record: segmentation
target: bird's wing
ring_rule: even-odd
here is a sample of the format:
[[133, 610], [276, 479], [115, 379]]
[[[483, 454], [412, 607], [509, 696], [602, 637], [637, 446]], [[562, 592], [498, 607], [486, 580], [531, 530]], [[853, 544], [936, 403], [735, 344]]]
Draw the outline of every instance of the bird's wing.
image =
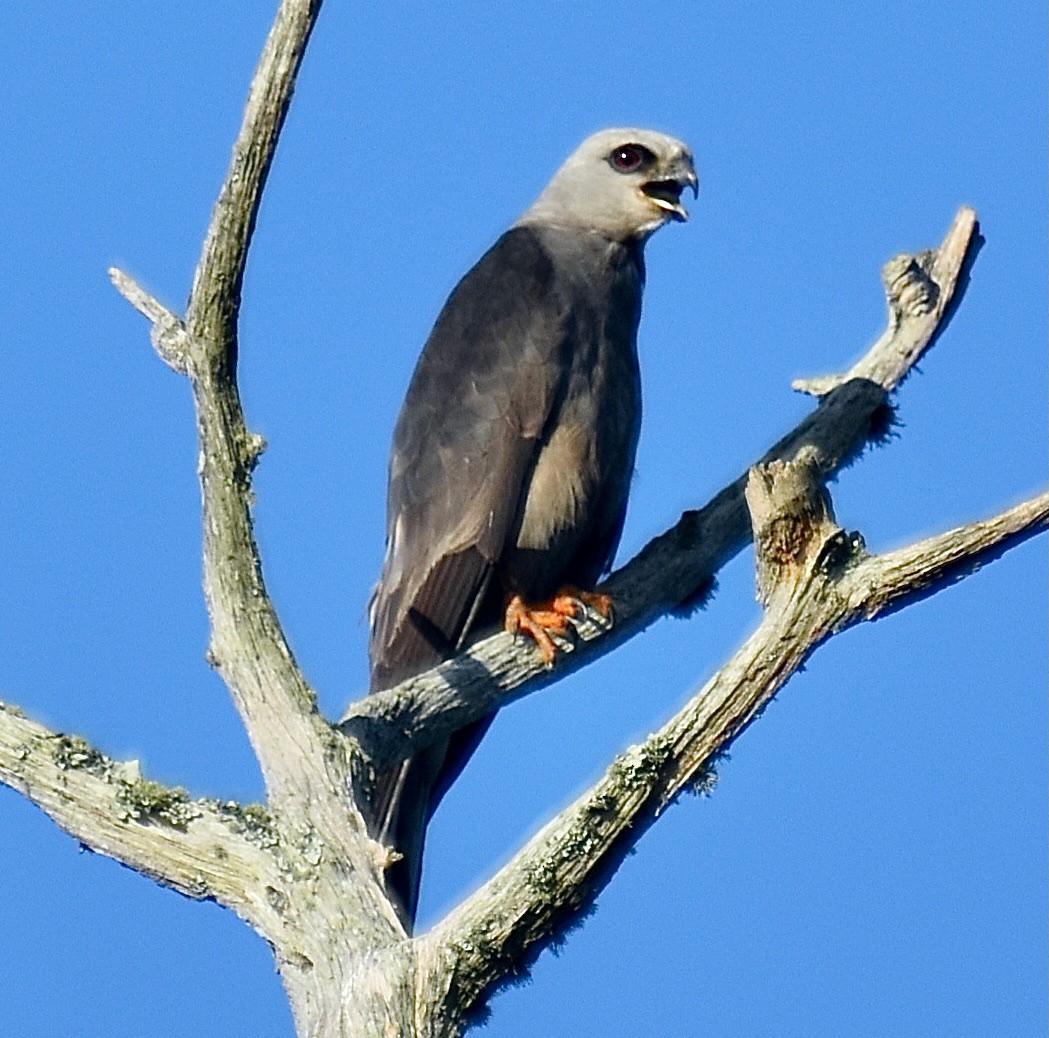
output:
[[533, 230], [518, 227], [505, 234], [454, 289], [423, 351], [396, 428], [390, 467], [386, 562], [372, 602], [372, 688], [387, 687], [454, 655], [473, 622], [495, 565], [516, 529], [525, 488], [543, 435], [562, 389], [571, 313], [554, 265]]
[[[454, 655], [473, 626], [494, 620], [478, 613], [508, 539], [516, 536], [524, 494], [544, 432], [562, 392], [571, 315], [553, 263], [532, 230], [517, 227], [506, 233], [463, 279], [448, 300], [422, 353], [395, 431], [390, 470], [386, 559], [371, 607], [371, 683], [373, 690], [389, 687]], [[387, 881], [400, 898], [407, 922], [414, 916], [426, 823], [442, 789], [460, 768], [490, 723], [488, 718], [456, 734], [449, 746], [434, 746], [377, 779], [374, 802], [376, 835], [403, 856], [390, 869]]]

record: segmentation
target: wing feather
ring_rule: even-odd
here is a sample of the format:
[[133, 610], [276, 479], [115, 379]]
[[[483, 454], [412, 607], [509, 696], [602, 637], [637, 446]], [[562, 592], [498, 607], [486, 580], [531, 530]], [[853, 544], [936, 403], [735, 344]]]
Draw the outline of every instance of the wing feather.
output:
[[[532, 230], [516, 227], [503, 236], [458, 285], [448, 300], [422, 353], [395, 431], [390, 467], [386, 559], [371, 607], [371, 683], [373, 690], [389, 687], [454, 655], [470, 631], [496, 619], [483, 611], [496, 565], [517, 531], [530, 475], [546, 428], [563, 388], [570, 308], [552, 262]], [[376, 834], [403, 855], [387, 875], [409, 921], [414, 917], [425, 828], [431, 812], [491, 722], [488, 718], [458, 733], [449, 746], [435, 746], [376, 780]]]
[[372, 602], [372, 688], [386, 687], [447, 657], [460, 644], [466, 625], [520, 517], [524, 491], [544, 431], [562, 387], [569, 308], [555, 276], [554, 268], [533, 231], [518, 227], [502, 237], [453, 291], [424, 349], [396, 427], [390, 469], [386, 561]]

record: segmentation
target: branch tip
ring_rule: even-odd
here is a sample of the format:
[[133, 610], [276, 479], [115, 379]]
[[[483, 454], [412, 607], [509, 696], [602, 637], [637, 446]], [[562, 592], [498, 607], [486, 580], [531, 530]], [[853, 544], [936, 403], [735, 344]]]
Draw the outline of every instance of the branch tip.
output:
[[189, 339], [184, 323], [181, 318], [144, 289], [130, 276], [114, 267], [108, 271], [111, 282], [118, 291], [133, 307], [152, 323], [150, 338], [155, 350], [163, 361], [179, 374], [186, 374], [188, 365]]
[[865, 356], [846, 372], [798, 379], [792, 383], [793, 390], [821, 398], [851, 379], [864, 378], [875, 382], [888, 392], [898, 387], [947, 325], [967, 286], [969, 273], [983, 243], [975, 211], [966, 205], [958, 210], [944, 239], [938, 248], [898, 255], [885, 264], [880, 273], [889, 312], [888, 328]]

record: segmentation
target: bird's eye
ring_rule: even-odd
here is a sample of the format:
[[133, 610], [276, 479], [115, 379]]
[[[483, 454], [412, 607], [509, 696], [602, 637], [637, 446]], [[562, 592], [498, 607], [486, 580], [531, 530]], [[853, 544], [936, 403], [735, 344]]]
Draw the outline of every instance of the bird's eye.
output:
[[655, 156], [650, 150], [639, 144], [625, 144], [615, 149], [609, 156], [609, 162], [616, 171], [623, 173], [635, 172], [655, 160]]

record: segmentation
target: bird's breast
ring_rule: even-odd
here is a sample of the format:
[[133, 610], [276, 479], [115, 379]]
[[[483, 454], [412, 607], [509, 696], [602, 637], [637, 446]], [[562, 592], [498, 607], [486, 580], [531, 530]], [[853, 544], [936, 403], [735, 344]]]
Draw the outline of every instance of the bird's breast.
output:
[[533, 467], [525, 485], [516, 540], [517, 560], [512, 570], [538, 568], [526, 582], [538, 587], [545, 583], [538, 570], [549, 570], [549, 580], [557, 580], [582, 557], [593, 559], [584, 569], [599, 568], [621, 526], [634, 460], [641, 414], [640, 375], [635, 345], [640, 308], [641, 274], [630, 252], [593, 236], [566, 235], [549, 241], [566, 285], [571, 285], [560, 388]]
[[613, 512], [612, 522], [623, 510], [633, 466], [640, 415], [640, 384], [632, 342], [614, 358], [605, 356], [574, 378], [573, 383], [539, 452], [528, 484], [517, 541], [519, 549], [546, 550], [565, 542], [579, 542], [593, 527], [607, 525], [605, 512]]
[[576, 528], [586, 519], [587, 507], [593, 495], [595, 477], [593, 431], [580, 421], [562, 421], [554, 430], [540, 451], [529, 484], [517, 541], [518, 549], [539, 550], [548, 548], [560, 532]]

